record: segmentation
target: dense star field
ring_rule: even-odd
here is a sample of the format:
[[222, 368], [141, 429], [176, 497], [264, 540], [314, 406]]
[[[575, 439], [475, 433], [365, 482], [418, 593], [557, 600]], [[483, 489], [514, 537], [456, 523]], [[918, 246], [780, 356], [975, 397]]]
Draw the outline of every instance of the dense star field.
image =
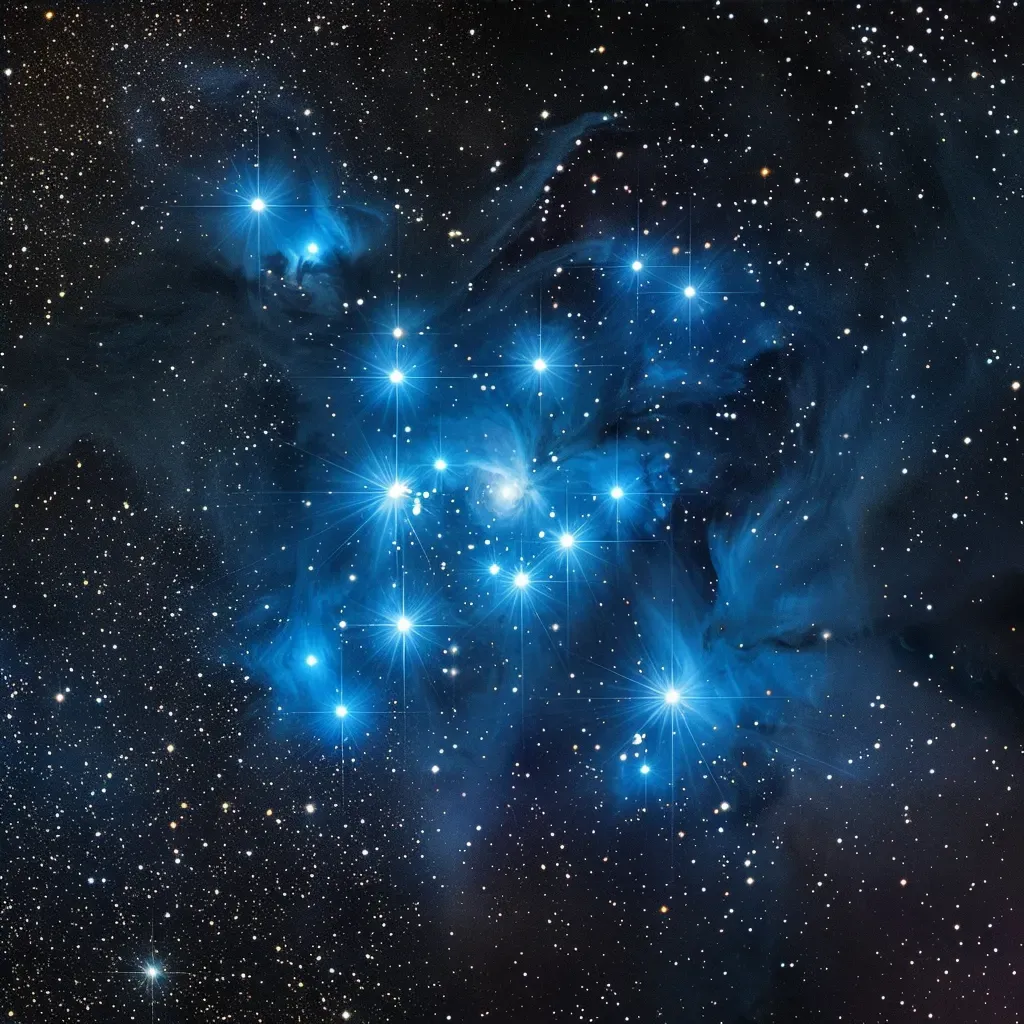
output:
[[6, 329], [0, 342], [3, 481], [0, 493], [0, 1016], [20, 1022], [579, 1022], [1007, 1024], [1024, 1019], [1024, 813], [1024, 461], [1021, 449], [1022, 17], [1015, 3], [334, 4], [325, 2], [19, 4], [7, 12], [3, 80]]

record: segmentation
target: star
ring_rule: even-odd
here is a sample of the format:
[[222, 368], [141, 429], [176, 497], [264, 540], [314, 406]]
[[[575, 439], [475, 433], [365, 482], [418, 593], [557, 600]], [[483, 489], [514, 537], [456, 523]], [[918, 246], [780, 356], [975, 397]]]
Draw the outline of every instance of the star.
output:
[[250, 204], [250, 208], [256, 213], [262, 213], [266, 208], [266, 203], [261, 197], [255, 197]]

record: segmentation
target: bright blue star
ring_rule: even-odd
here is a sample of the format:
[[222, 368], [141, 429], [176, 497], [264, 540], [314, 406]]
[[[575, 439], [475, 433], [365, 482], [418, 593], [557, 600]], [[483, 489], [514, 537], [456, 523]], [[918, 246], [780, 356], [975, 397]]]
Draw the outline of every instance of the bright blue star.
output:
[[642, 270], [644, 265], [638, 258], [632, 264], [632, 268], [634, 272], [638, 272]]
[[684, 296], [691, 300], [696, 294], [696, 289], [691, 285], [687, 285], [683, 290]]
[[625, 493], [622, 487], [618, 485], [616, 485], [611, 488], [610, 495], [614, 500], [620, 500], [624, 497]]
[[250, 207], [254, 213], [262, 213], [266, 208], [266, 203], [262, 198], [256, 197], [250, 202]]

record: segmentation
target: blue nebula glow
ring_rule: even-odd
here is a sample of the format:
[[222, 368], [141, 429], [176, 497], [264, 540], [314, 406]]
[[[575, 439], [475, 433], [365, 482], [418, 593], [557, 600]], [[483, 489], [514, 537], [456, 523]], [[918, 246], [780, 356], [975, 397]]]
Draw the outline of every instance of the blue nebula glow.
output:
[[531, 507], [538, 496], [532, 491], [530, 480], [524, 468], [491, 465], [481, 466], [478, 476], [480, 491], [477, 505], [478, 511], [489, 519], [494, 516], [503, 517], [518, 516]]
[[[221, 223], [204, 226], [233, 241], [241, 249], [236, 253], [249, 281], [265, 283], [267, 276], [305, 288], [306, 312], [316, 314], [341, 309], [345, 300], [339, 268], [346, 267], [363, 251], [363, 231], [373, 213], [362, 206], [341, 207], [338, 202], [335, 184], [292, 166], [285, 170], [266, 167], [241, 174], [239, 182], [221, 188], [226, 202], [212, 202], [209, 208]], [[202, 218], [203, 203], [193, 207]]]
[[[426, 266], [417, 292], [402, 287], [402, 309], [381, 288], [373, 312], [358, 296], [385, 266], [354, 262], [380, 250], [387, 215], [360, 233], [352, 226], [356, 213], [315, 197], [267, 173], [235, 194], [235, 217], [285, 278], [294, 273], [304, 292], [294, 306], [286, 287], [274, 299], [290, 317], [320, 318], [331, 356], [310, 347], [290, 356], [306, 383], [311, 401], [330, 398], [330, 431], [302, 422], [296, 448], [308, 456], [309, 538], [294, 564], [304, 590], [280, 601], [264, 619], [277, 635], [259, 649], [260, 668], [272, 676], [285, 714], [316, 715], [330, 741], [366, 716], [433, 707], [436, 680], [471, 670], [445, 660], [475, 633], [499, 655], [495, 693], [535, 696], [550, 684], [553, 652], [575, 672], [578, 699], [621, 700], [602, 740], [617, 757], [625, 738], [644, 737], [629, 749], [627, 774], [633, 788], [654, 762], [659, 784], [666, 779], [670, 744], [720, 742], [739, 721], [771, 722], [774, 706], [758, 694], [804, 695], [813, 660], [804, 656], [796, 670], [771, 645], [774, 612], [797, 623], [810, 615], [810, 601], [790, 610], [794, 586], [775, 596], [767, 588], [780, 577], [767, 566], [791, 562], [785, 498], [760, 515], [756, 542], [743, 535], [744, 517], [712, 524], [707, 540], [716, 577], [714, 594], [682, 559], [670, 574], [679, 496], [713, 488], [721, 467], [718, 448], [695, 445], [685, 430], [665, 442], [637, 430], [655, 406], [666, 430], [700, 417], [709, 400], [736, 395], [745, 385], [747, 366], [776, 343], [777, 325], [764, 313], [735, 333], [721, 321], [742, 306], [731, 302], [715, 314], [716, 358], [695, 360], [684, 303], [667, 303], [641, 332], [632, 295], [601, 296], [602, 275], [564, 274], [559, 287], [580, 289], [572, 301], [600, 300], [602, 321], [586, 329], [537, 311], [536, 295], [549, 277], [586, 262], [623, 272], [630, 264], [601, 241], [554, 249], [491, 283], [481, 276], [470, 297], [450, 287], [450, 268]], [[609, 639], [641, 634], [636, 651], [622, 651], [598, 689], [583, 679], [598, 616]], [[480, 229], [480, 252], [465, 251], [473, 273], [493, 267], [500, 236]], [[611, 622], [610, 587], [638, 586], [624, 622]], [[259, 191], [264, 218], [246, 216], [247, 199]], [[351, 323], [352, 342], [338, 343], [338, 323]], [[721, 287], [695, 266], [702, 289]], [[660, 617], [670, 603], [678, 612], [676, 623]], [[339, 615], [352, 623], [340, 644]], [[666, 261], [652, 249], [653, 273]], [[633, 274], [647, 269], [637, 250]], [[688, 283], [683, 296], [695, 300], [699, 290]], [[608, 345], [592, 343], [599, 326]]]

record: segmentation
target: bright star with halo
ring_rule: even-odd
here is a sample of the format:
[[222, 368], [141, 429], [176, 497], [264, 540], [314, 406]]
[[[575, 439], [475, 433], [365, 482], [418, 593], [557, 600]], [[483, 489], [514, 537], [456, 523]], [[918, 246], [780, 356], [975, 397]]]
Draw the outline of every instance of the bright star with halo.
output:
[[664, 700], [666, 704], [673, 706], [678, 704], [681, 698], [679, 691], [673, 687], [670, 687], [664, 694]]
[[344, 718], [349, 714], [347, 707], [343, 704], [338, 704], [335, 709], [335, 715], [339, 718]]
[[643, 263], [639, 260], [635, 260], [632, 264], [632, 270], [637, 273], [643, 269]]
[[691, 285], [687, 285], [683, 290], [684, 296], [691, 300], [696, 294], [696, 289]]
[[445, 459], [441, 458], [437, 458], [434, 463], [434, 469], [439, 472], [443, 472], [448, 468], [448, 464]]
[[318, 663], [318, 658], [314, 654], [310, 654], [305, 657], [305, 664], [309, 667], [315, 667]]
[[540, 373], [547, 371], [548, 365], [544, 359], [539, 357], [533, 361], [533, 366], [534, 370]]
[[621, 486], [615, 485], [610, 492], [610, 496], [615, 500], [621, 500], [624, 496], [624, 491]]
[[397, 326], [392, 330], [392, 335], [396, 340], [402, 338], [404, 334], [404, 331], [401, 327]]
[[568, 532], [566, 532], [560, 535], [559, 542], [561, 547], [567, 550], [573, 547], [575, 542], [575, 538], [573, 534]]
[[524, 571], [520, 571], [515, 574], [513, 582], [516, 587], [520, 589], [526, 588], [530, 582], [530, 576]]
[[254, 198], [250, 204], [252, 211], [256, 213], [262, 213], [266, 208], [266, 203], [261, 197]]
[[407, 617], [403, 615], [396, 621], [395, 626], [398, 632], [402, 634], [408, 634], [412, 627], [412, 622]]
[[394, 368], [389, 374], [389, 379], [392, 384], [398, 385], [404, 382], [405, 378], [404, 372], [397, 368]]

